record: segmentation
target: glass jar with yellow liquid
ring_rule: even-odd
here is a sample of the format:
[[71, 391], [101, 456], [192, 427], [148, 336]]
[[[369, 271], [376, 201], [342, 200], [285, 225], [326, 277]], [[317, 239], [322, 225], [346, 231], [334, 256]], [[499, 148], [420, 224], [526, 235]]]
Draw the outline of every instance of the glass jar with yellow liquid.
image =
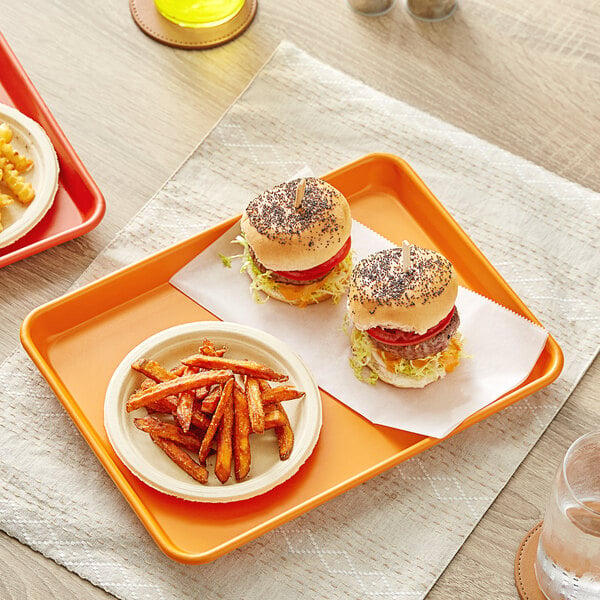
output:
[[215, 27], [223, 24], [230, 20], [237, 15], [244, 6], [245, 0], [154, 0], [157, 10], [167, 19], [181, 26], [186, 27], [198, 28], [205, 27]]

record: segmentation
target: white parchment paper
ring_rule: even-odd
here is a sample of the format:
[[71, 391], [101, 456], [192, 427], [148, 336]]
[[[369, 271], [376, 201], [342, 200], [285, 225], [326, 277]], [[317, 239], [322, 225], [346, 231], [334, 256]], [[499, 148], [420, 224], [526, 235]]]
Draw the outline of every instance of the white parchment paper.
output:
[[[438, 438], [445, 437], [466, 418], [520, 384], [532, 370], [546, 342], [547, 334], [544, 329], [501, 306], [465, 288], [459, 288], [457, 307], [461, 320], [460, 330], [465, 338], [465, 352], [467, 356], [455, 370], [442, 379], [421, 389], [400, 389], [379, 381], [374, 385], [357, 380], [349, 364], [350, 352], [348, 333], [344, 329], [346, 306], [345, 298], [337, 305], [327, 302], [300, 308], [270, 299], [262, 304], [256, 302], [250, 292], [248, 275], [238, 272], [242, 259], [234, 259], [231, 268], [225, 268], [219, 254], [227, 256], [239, 254], [240, 246], [231, 242], [241, 232], [237, 223], [174, 276], [170, 283], [223, 320], [246, 324], [268, 332], [290, 344], [311, 369], [320, 387], [374, 423]], [[356, 221], [352, 221], [352, 242], [355, 261], [394, 244]]]

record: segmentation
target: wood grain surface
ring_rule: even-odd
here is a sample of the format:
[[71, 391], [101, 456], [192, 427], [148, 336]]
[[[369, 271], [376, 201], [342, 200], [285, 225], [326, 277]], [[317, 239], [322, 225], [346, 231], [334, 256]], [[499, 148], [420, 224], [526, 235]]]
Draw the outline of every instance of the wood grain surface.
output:
[[[135, 26], [125, 0], [55, 0], [30, 0], [24, 3], [3, 3], [1, 30], [106, 198], [107, 212], [102, 224], [88, 235], [2, 269], [0, 280], [0, 361], [18, 344], [18, 330], [23, 317], [36, 306], [64, 292], [109, 241], [144, 204], [217, 121], [284, 38], [313, 55], [368, 84], [580, 184], [600, 192], [600, 3], [583, 0], [538, 0], [524, 4], [521, 0], [460, 0], [459, 10], [449, 21], [432, 25], [412, 20], [402, 1], [385, 17], [369, 18], [352, 13], [344, 0], [259, 0], [258, 16], [245, 34], [231, 44], [205, 51], [176, 50], [152, 41]], [[433, 599], [518, 598], [513, 581], [513, 559], [522, 537], [542, 515], [553, 469], [572, 440], [600, 421], [600, 365], [597, 359], [570, 399], [428, 595]], [[107, 598], [111, 596], [4, 534], [0, 534], [0, 599], [31, 598]]]

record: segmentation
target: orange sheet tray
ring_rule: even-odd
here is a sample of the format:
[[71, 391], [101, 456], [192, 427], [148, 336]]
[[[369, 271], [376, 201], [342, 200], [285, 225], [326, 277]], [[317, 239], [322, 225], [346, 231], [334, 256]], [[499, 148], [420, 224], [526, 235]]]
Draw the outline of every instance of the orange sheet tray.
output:
[[[119, 489], [161, 549], [174, 560], [187, 563], [208, 562], [438, 443], [440, 440], [372, 424], [322, 390], [323, 428], [314, 452], [294, 477], [267, 493], [251, 499], [219, 505], [187, 502], [155, 491], [136, 478], [118, 459], [109, 443], [103, 425], [104, 394], [113, 371], [128, 351], [150, 335], [180, 323], [216, 318], [168, 283], [170, 277], [235, 223], [238, 216], [34, 310], [22, 323], [21, 338], [24, 346]], [[324, 177], [347, 196], [354, 218], [400, 245], [403, 239], [438, 249], [453, 262], [462, 284], [539, 323], [405, 161], [387, 154], [371, 154]], [[551, 335], [530, 376], [521, 385], [467, 419], [454, 431], [453, 435], [552, 382], [562, 369], [562, 352]]]
[[0, 249], [0, 268], [84, 234], [96, 227], [105, 214], [105, 200], [99, 189], [78, 156], [16, 57], [5, 38], [0, 34], [0, 102], [15, 108], [41, 125], [55, 149], [60, 166], [58, 188], [53, 204], [40, 222], [21, 238]]

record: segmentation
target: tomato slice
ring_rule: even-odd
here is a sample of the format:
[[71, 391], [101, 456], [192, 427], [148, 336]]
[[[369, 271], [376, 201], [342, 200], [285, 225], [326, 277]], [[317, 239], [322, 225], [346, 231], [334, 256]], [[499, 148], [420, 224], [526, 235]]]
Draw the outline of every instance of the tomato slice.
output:
[[351, 247], [351, 238], [349, 237], [348, 239], [339, 251], [331, 258], [321, 264], [307, 270], [287, 271], [271, 271], [280, 276], [300, 282], [319, 278], [330, 271], [345, 259], [349, 252]]
[[401, 346], [415, 345], [433, 337], [443, 330], [448, 325], [457, 307], [453, 307], [449, 314], [437, 324], [429, 329], [423, 334], [395, 329], [387, 329], [379, 327], [368, 329], [367, 333], [377, 340], [385, 344]]

